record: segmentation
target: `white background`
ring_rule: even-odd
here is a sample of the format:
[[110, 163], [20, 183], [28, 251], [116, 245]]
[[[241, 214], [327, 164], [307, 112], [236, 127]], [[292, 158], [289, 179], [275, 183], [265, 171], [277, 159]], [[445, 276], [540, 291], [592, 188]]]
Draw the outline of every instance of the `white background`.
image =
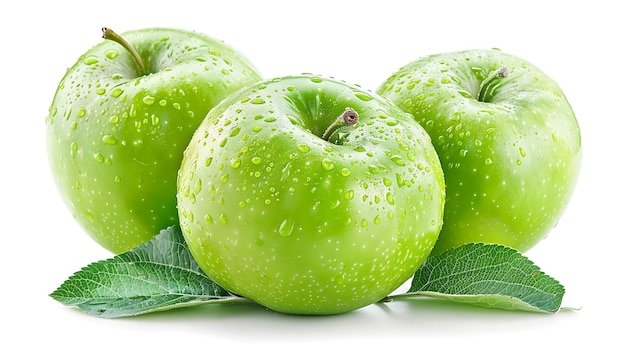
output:
[[[359, 347], [463, 349], [532, 349], [593, 347], [599, 350], [624, 348], [623, 260], [625, 195], [623, 178], [625, 110], [624, 36], [626, 29], [621, 12], [608, 1], [566, 2], [558, 6], [549, 1], [425, 1], [420, 5], [399, 1], [250, 1], [134, 1], [33, 2], [25, 0], [1, 4], [0, 95], [1, 193], [3, 201], [0, 264], [1, 317], [0, 350], [40, 349], [94, 350], [107, 349], [211, 349], [248, 344], [255, 348], [306, 347]], [[227, 42], [248, 57], [267, 78], [307, 72], [338, 78], [374, 91], [386, 77], [401, 66], [424, 55], [464, 49], [496, 47], [529, 60], [558, 81], [577, 114], [583, 137], [584, 159], [577, 189], [563, 218], [547, 239], [525, 254], [568, 289], [562, 305], [581, 309], [549, 315], [493, 310], [423, 299], [371, 306], [343, 315], [327, 317], [302, 317], [277, 314], [254, 305], [207, 306], [116, 320], [100, 319], [61, 305], [47, 296], [69, 276], [88, 263], [112, 256], [81, 231], [63, 204], [52, 181], [47, 162], [44, 119], [60, 78], [82, 53], [100, 41], [100, 28], [107, 25], [119, 32], [146, 27], [175, 27], [203, 32]]]

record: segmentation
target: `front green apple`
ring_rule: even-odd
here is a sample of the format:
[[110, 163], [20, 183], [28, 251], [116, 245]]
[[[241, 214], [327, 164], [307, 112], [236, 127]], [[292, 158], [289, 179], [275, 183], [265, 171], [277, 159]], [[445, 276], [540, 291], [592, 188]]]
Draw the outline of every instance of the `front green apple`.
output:
[[495, 50], [469, 50], [425, 57], [407, 65], [394, 74], [379, 88], [378, 92], [415, 117], [431, 136], [445, 173], [447, 195], [443, 227], [434, 253], [469, 242], [487, 242], [507, 245], [522, 251], [528, 250], [545, 237], [558, 221], [574, 190], [581, 163], [581, 138], [578, 124], [571, 107], [559, 86], [543, 72], [526, 60]]
[[102, 246], [115, 253], [123, 252], [154, 237], [163, 228], [178, 223], [176, 205], [176, 179], [183, 152], [195, 130], [210, 109], [235, 90], [261, 79], [259, 74], [243, 56], [222, 42], [197, 33], [173, 29], [154, 28], [127, 32], [122, 35], [140, 56], [137, 60], [128, 49], [111, 40], [105, 40], [82, 55], [74, 66], [69, 69], [59, 85], [47, 119], [49, 159], [53, 175], [59, 190], [72, 214], [84, 229]]
[[221, 286], [276, 311], [298, 314], [334, 314], [353, 310], [378, 301], [409, 279], [429, 254], [437, 239], [443, 216], [444, 190], [443, 173], [429, 136], [411, 117], [386, 100], [340, 81], [310, 76], [291, 76], [260, 83], [233, 94], [210, 112], [195, 134], [185, 154], [179, 174], [178, 203], [182, 230], [193, 256], [205, 272]]

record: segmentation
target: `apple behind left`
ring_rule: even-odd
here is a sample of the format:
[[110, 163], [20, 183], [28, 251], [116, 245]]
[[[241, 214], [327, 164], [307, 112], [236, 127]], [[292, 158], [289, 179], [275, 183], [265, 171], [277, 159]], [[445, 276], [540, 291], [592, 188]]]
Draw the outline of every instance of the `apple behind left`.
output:
[[192, 135], [209, 110], [230, 94], [244, 86], [261, 80], [261, 75], [248, 59], [224, 42], [200, 33], [170, 28], [149, 28], [125, 32], [121, 35], [102, 29], [109, 37], [85, 52], [66, 73], [60, 82], [46, 118], [49, 162], [56, 185], [72, 215], [96, 242], [113, 253], [121, 253], [153, 238], [161, 229], [178, 223], [176, 204], [176, 179], [183, 153]]

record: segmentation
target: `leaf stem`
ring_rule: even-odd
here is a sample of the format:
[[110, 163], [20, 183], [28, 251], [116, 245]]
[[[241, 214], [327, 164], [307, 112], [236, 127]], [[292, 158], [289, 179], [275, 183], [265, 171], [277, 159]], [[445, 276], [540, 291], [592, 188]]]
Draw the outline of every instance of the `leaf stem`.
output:
[[141, 57], [135, 48], [126, 40], [121, 36], [115, 32], [111, 29], [103, 26], [102, 31], [103, 33], [102, 38], [113, 41], [119, 44], [125, 48], [130, 53], [138, 67], [141, 75], [146, 75], [147, 73], [145, 69], [145, 65]]

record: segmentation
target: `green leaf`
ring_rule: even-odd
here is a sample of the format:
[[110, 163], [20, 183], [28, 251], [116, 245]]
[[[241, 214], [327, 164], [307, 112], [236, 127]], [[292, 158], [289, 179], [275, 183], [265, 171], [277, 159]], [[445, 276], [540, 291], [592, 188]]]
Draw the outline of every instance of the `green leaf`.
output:
[[68, 279], [49, 296], [68, 306], [75, 306], [92, 315], [109, 318], [132, 316], [152, 312], [203, 304], [230, 301], [241, 298], [234, 296], [219, 286], [203, 273], [193, 258], [178, 227], [170, 227], [160, 232], [156, 238], [129, 251], [109, 259], [93, 263], [83, 268]]
[[426, 296], [440, 298], [492, 308], [550, 313], [559, 311], [565, 289], [559, 282], [544, 273], [526, 257], [516, 250], [502, 245], [474, 243], [458, 247], [428, 258], [413, 277], [411, 287], [407, 293], [389, 297]]

